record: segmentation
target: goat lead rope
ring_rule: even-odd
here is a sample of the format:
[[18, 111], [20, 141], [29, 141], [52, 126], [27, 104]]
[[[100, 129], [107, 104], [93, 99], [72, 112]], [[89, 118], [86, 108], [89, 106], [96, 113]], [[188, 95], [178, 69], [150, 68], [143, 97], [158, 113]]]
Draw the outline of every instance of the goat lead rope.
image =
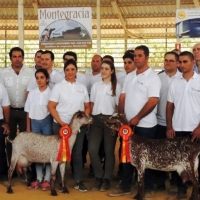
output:
[[57, 161], [63, 161], [63, 162], [67, 161], [71, 161], [71, 157], [68, 139], [71, 136], [72, 132], [71, 127], [67, 125], [66, 125], [62, 127], [61, 127], [59, 131], [59, 134], [61, 138], [60, 143], [59, 151], [58, 152]]
[[122, 136], [122, 146], [121, 151], [120, 162], [124, 163], [129, 162], [130, 162], [130, 156], [129, 141], [130, 136], [134, 133], [133, 132], [130, 126], [125, 124], [126, 125], [122, 125], [119, 129], [119, 134], [121, 138]]

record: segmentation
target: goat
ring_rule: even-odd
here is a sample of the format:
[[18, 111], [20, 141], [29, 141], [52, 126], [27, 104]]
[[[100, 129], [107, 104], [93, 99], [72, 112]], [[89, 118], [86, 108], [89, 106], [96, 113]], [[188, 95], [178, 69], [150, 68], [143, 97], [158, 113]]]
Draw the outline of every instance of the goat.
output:
[[[129, 150], [130, 154], [131, 164], [135, 166], [138, 172], [138, 190], [136, 195], [133, 199], [143, 200], [144, 196], [144, 175], [147, 168], [156, 170], [165, 171], [177, 171], [181, 177], [183, 182], [184, 183], [189, 180], [193, 183], [193, 188], [190, 200], [198, 200], [199, 198], [198, 196], [199, 184], [197, 180], [197, 170], [199, 162], [198, 157], [200, 153], [200, 145], [193, 142], [188, 138], [159, 139], [157, 140], [149, 139], [142, 137], [133, 134], [129, 140]], [[106, 121], [107, 126], [113, 130], [118, 130], [123, 124], [127, 124], [127, 122], [123, 115], [115, 114]], [[177, 197], [180, 197], [178, 191]]]
[[[9, 141], [12, 143], [12, 151], [11, 164], [8, 173], [8, 180], [7, 193], [13, 193], [11, 186], [11, 178], [16, 165], [17, 164], [20, 166], [25, 167], [30, 166], [30, 164], [34, 162], [37, 163], [51, 163], [51, 185], [50, 187], [52, 196], [57, 196], [57, 193], [55, 189], [56, 170], [59, 163], [61, 175], [62, 183], [62, 193], [69, 193], [64, 183], [65, 169], [66, 162], [61, 162], [57, 161], [57, 157], [60, 145], [61, 140], [58, 135], [46, 136], [38, 134], [33, 133], [21, 132], [13, 141]], [[70, 153], [76, 140], [76, 136], [81, 126], [85, 124], [91, 124], [92, 118], [88, 116], [83, 111], [79, 111], [74, 114], [70, 123], [70, 126], [72, 130], [72, 135], [68, 138]]]

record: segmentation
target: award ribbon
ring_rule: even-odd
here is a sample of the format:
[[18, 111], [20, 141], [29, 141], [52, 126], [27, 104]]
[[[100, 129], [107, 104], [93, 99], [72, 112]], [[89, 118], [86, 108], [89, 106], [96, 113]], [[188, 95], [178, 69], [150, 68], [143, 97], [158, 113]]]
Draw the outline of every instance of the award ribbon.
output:
[[130, 162], [130, 156], [129, 143], [129, 139], [130, 137], [133, 133], [132, 128], [128, 125], [122, 125], [119, 129], [119, 134], [121, 138], [122, 136], [122, 147], [121, 151], [120, 162], [124, 163], [129, 162]]
[[69, 147], [69, 143], [68, 140], [72, 133], [71, 127], [67, 125], [63, 126], [62, 126], [59, 131], [59, 134], [61, 138], [59, 150], [57, 158], [57, 161], [63, 161], [63, 162], [67, 161], [71, 161], [71, 156]]

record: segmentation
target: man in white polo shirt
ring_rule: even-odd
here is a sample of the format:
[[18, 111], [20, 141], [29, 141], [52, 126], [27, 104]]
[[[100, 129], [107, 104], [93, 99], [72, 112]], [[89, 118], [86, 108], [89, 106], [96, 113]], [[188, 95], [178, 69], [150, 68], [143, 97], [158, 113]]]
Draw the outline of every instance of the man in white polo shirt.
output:
[[[26, 89], [29, 81], [33, 74], [33, 70], [29, 68], [27, 68], [23, 65], [24, 57], [24, 50], [18, 47], [14, 47], [10, 50], [9, 54], [11, 63], [11, 66], [6, 68], [2, 70], [0, 79], [7, 90], [10, 101], [10, 124], [9, 122], [10, 130], [10, 137], [12, 140], [16, 137], [17, 131], [17, 126], [19, 126], [19, 131], [21, 132], [26, 131], [26, 111], [25, 113], [24, 108], [26, 97]], [[12, 146], [9, 142], [7, 145], [7, 154], [9, 163], [10, 163], [12, 150]]]
[[91, 88], [94, 83], [101, 80], [102, 78], [100, 73], [101, 67], [102, 62], [103, 60], [101, 56], [96, 54], [96, 56], [95, 54], [92, 58], [91, 64], [92, 70], [93, 71], [85, 74], [88, 81], [88, 94], [90, 95]]
[[41, 55], [43, 51], [44, 50], [40, 50], [36, 51], [34, 59], [34, 63], [35, 63], [33, 67], [33, 70], [34, 72], [38, 69], [42, 68], [41, 63]]
[[192, 50], [193, 50], [194, 59], [195, 59], [194, 71], [198, 74], [200, 74], [200, 43], [198, 43], [194, 45]]
[[[182, 75], [172, 81], [169, 90], [167, 100], [167, 109], [166, 113], [167, 121], [167, 138], [180, 137], [191, 137], [191, 133], [193, 141], [200, 138], [200, 81], [200, 77], [194, 70], [193, 72], [193, 67], [195, 63], [193, 54], [188, 51], [183, 51], [179, 56], [179, 62], [182, 73]], [[187, 185], [182, 183], [182, 179], [178, 176], [177, 183], [178, 191], [182, 198], [187, 198]]]
[[[62, 81], [63, 79], [59, 72], [54, 69], [53, 70], [54, 60], [54, 53], [52, 51], [46, 50], [47, 51], [43, 51], [41, 55], [41, 64], [42, 68], [46, 69], [48, 72], [50, 76], [49, 87], [52, 89], [55, 84]], [[34, 74], [28, 84], [27, 91], [28, 92], [37, 87], [37, 84], [36, 79]]]
[[[171, 51], [164, 54], [164, 71], [158, 74], [159, 77], [161, 81], [162, 87], [161, 85], [159, 104], [158, 102], [157, 118], [158, 122], [156, 135], [156, 139], [159, 139], [166, 138], [166, 133], [167, 129], [166, 122], [166, 113], [167, 97], [169, 86], [172, 80], [180, 76], [181, 74], [178, 69], [179, 63], [179, 57], [177, 53]], [[157, 186], [156, 187], [156, 191], [160, 191], [165, 190], [165, 182], [167, 178], [166, 173], [167, 172], [156, 171], [156, 182]], [[177, 192], [176, 183], [176, 177], [177, 172], [172, 172], [172, 177], [170, 180], [170, 184], [171, 186], [169, 190], [169, 194], [173, 194]]]
[[[142, 45], [135, 48], [134, 55], [134, 63], [137, 69], [132, 73], [136, 73], [135, 74], [130, 82], [125, 85], [122, 90], [122, 95], [125, 93], [125, 104], [120, 106], [119, 112], [123, 113], [123, 106], [124, 108], [124, 113], [130, 125], [134, 126], [134, 134], [148, 138], [154, 139], [156, 134], [156, 127], [157, 123], [156, 112], [156, 107], [159, 100], [159, 96], [161, 85], [159, 78], [154, 72], [148, 65], [149, 53], [148, 47]], [[109, 194], [109, 196], [121, 196], [131, 194], [132, 175], [133, 177], [134, 167], [129, 163], [124, 163], [122, 171], [122, 181], [119, 188]], [[145, 172], [145, 195], [144, 199], [152, 199], [154, 195], [153, 191], [154, 189], [154, 174], [152, 170], [148, 169]], [[135, 196], [134, 199], [138, 199]]]

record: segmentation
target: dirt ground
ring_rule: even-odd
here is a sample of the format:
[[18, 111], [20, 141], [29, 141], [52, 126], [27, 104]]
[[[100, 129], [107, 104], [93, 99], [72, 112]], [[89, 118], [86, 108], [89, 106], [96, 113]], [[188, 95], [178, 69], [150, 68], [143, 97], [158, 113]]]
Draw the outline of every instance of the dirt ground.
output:
[[[83, 181], [85, 185], [88, 189], [88, 192], [83, 193], [73, 188], [73, 187], [75, 183], [73, 179], [71, 174], [71, 170], [69, 164], [67, 167], [67, 171], [66, 175], [67, 179], [67, 185], [66, 185], [69, 191], [69, 194], [64, 194], [59, 192], [58, 189], [58, 185], [56, 188], [58, 195], [57, 197], [53, 196], [50, 195], [50, 191], [42, 191], [41, 189], [37, 189], [31, 190], [27, 189], [26, 184], [22, 183], [20, 178], [16, 178], [18, 177], [12, 179], [13, 185], [12, 190], [13, 188], [14, 193], [12, 194], [7, 194], [6, 191], [7, 191], [5, 187], [4, 186], [0, 184], [0, 200], [46, 200], [46, 199], [50, 200], [55, 199], [64, 200], [68, 199], [69, 200], [115, 200], [113, 199], [120, 200], [131, 200], [136, 193], [136, 186], [133, 185], [132, 190], [133, 191], [131, 195], [119, 197], [110, 197], [108, 196], [108, 192], [91, 192], [90, 190], [94, 183], [94, 179], [92, 178], [87, 178], [87, 175], [89, 171], [89, 157], [87, 162], [83, 170]], [[167, 190], [163, 192], [157, 192], [154, 197], [153, 200], [173, 200], [177, 199], [173, 196], [169, 196], [167, 193]], [[111, 190], [115, 188], [117, 186], [118, 182], [111, 181]], [[118, 160], [117, 156], [116, 157], [116, 165], [114, 174], [116, 174], [118, 162]], [[191, 186], [188, 191], [188, 198], [186, 199], [189, 199], [189, 195], [191, 194]], [[117, 142], [116, 149], [116, 155], [117, 155], [118, 147], [118, 143]], [[169, 187], [169, 183], [167, 180], [166, 186]]]

